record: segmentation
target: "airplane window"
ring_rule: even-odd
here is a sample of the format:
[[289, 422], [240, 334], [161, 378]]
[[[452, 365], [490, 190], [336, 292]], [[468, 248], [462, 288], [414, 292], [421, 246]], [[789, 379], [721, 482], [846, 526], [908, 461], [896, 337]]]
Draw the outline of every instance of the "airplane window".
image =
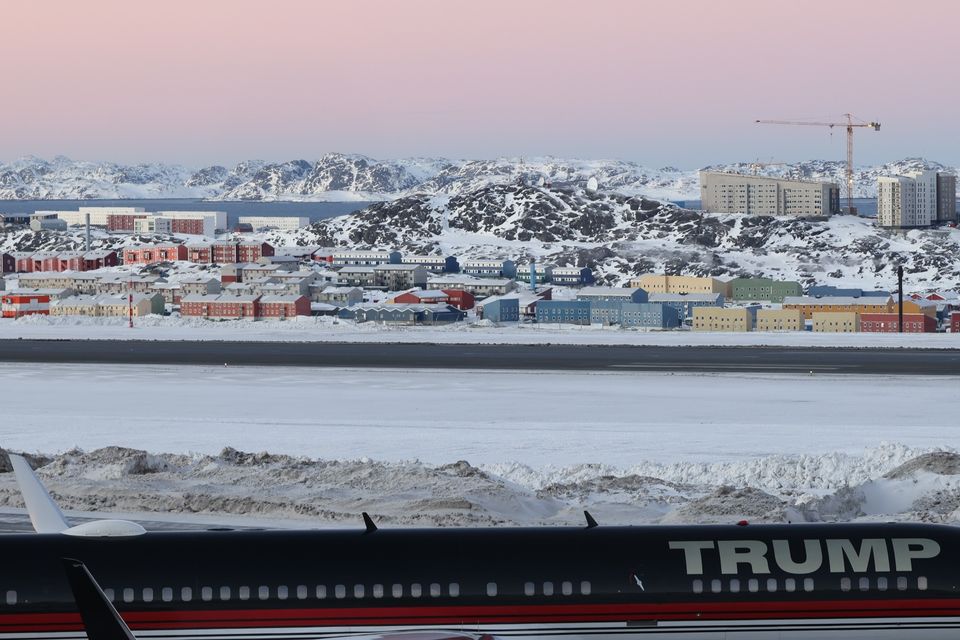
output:
[[113, 589], [111, 588], [107, 588], [103, 590], [106, 598], [112, 602], [116, 601], [115, 600], [115, 593]]
[[17, 604], [17, 592], [14, 590], [8, 590], [5, 595], [6, 599], [6, 604], [11, 606]]
[[767, 591], [772, 592], [776, 592], [778, 588], [777, 580], [773, 578], [768, 578], [766, 584]]
[[897, 590], [903, 591], [907, 589], [907, 578], [902, 576], [897, 578]]
[[860, 577], [858, 583], [858, 587], [860, 591], [867, 591], [869, 588], [869, 578], [865, 577]]
[[238, 590], [238, 596], [240, 600], [248, 600], [250, 596], [250, 588], [247, 586], [241, 586]]
[[142, 590], [142, 597], [144, 602], [152, 602], [154, 597], [154, 593], [153, 589], [148, 587]]
[[231, 598], [231, 588], [227, 586], [222, 586], [219, 590], [219, 596], [221, 601], [229, 601]]
[[183, 587], [181, 590], [181, 601], [187, 602], [192, 600], [192, 589], [189, 587]]
[[442, 591], [440, 584], [436, 583], [430, 583], [430, 597], [438, 597], [441, 595]]
[[263, 600], [267, 600], [269, 597], [269, 586], [262, 585], [259, 586], [257, 591], [258, 599]]
[[888, 586], [888, 582], [886, 577], [879, 577], [877, 580], [877, 589], [881, 591], [887, 590]]
[[287, 599], [289, 594], [288, 587], [284, 585], [282, 585], [277, 588], [277, 595], [278, 599], [283, 600]]
[[917, 588], [922, 591], [927, 590], [928, 584], [927, 579], [924, 575], [917, 578]]
[[535, 595], [535, 586], [533, 582], [526, 582], [524, 585], [524, 592], [526, 596], [531, 596]]
[[393, 598], [401, 598], [403, 595], [403, 586], [400, 584], [393, 584], [391, 590]]
[[327, 595], [327, 590], [325, 585], [318, 585], [316, 588], [316, 599], [326, 599]]
[[580, 586], [580, 590], [581, 594], [586, 595], [590, 595], [591, 591], [591, 583], [588, 581], [581, 581]]
[[720, 579], [715, 579], [711, 581], [711, 590], [713, 593], [717, 593], [721, 592], [722, 587]]
[[796, 580], [793, 578], [786, 578], [784, 584], [786, 592], [796, 592]]
[[301, 600], [308, 598], [308, 588], [304, 585], [298, 585], [296, 589], [297, 594], [297, 598]]
[[365, 589], [364, 585], [359, 584], [354, 586], [353, 594], [354, 598], [363, 598], [365, 594]]
[[803, 588], [805, 592], [812, 592], [814, 589], [814, 580], [811, 578], [805, 578], [803, 582]]
[[843, 577], [840, 581], [840, 586], [841, 590], [845, 592], [850, 591], [851, 587], [851, 581], [849, 577]]
[[758, 592], [759, 588], [759, 583], [757, 579], [749, 579], [747, 585], [749, 592], [754, 593]]
[[493, 597], [497, 595], [498, 591], [497, 585], [494, 581], [486, 584], [486, 592], [488, 596]]
[[569, 581], [565, 581], [561, 583], [561, 591], [563, 595], [568, 596], [572, 594], [573, 590], [573, 584]]
[[201, 588], [201, 599], [204, 601], [211, 601], [213, 598], [213, 590], [210, 586], [205, 586]]
[[449, 583], [449, 595], [452, 597], [458, 597], [460, 594], [460, 587], [458, 583]]
[[334, 590], [335, 597], [338, 599], [343, 599], [346, 595], [346, 589], [344, 585], [335, 585]]
[[410, 591], [410, 595], [414, 597], [420, 597], [422, 593], [421, 585], [419, 583], [415, 583], [411, 585]]
[[738, 593], [740, 590], [740, 580], [735, 578], [730, 580], [729, 586], [730, 592], [734, 593]]
[[703, 592], [703, 581], [698, 579], [692, 581], [692, 586], [693, 592], [698, 594]]
[[134, 598], [134, 590], [131, 588], [124, 588], [122, 593], [123, 601], [127, 603], [133, 602]]
[[382, 584], [374, 584], [372, 588], [372, 593], [374, 598], [382, 598], [384, 594], [384, 589]]
[[543, 594], [546, 596], [552, 596], [554, 593], [554, 586], [552, 582], [543, 582]]
[[165, 587], [161, 589], [161, 599], [165, 602], [171, 602], [173, 599], [173, 591], [171, 587]]

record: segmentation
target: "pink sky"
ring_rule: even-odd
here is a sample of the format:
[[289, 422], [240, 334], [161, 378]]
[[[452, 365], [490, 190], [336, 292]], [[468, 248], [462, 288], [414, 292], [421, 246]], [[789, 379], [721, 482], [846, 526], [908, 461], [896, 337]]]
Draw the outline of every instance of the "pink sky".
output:
[[957, 67], [958, 3], [938, 1], [892, 10], [877, 2], [712, 0], [632, 1], [495, 0], [177, 1], [6, 2], [0, 30], [0, 55], [4, 61], [0, 160], [28, 154], [95, 160], [179, 162], [192, 165], [255, 158], [275, 160], [316, 157], [333, 150], [385, 158], [408, 156], [493, 157], [501, 155], [551, 155], [625, 159], [691, 168], [715, 162], [761, 159], [793, 160], [843, 157], [843, 135], [809, 127], [768, 127], [752, 124], [755, 118], [836, 118], [845, 111], [883, 124], [882, 132], [863, 131], [858, 134], [858, 162], [869, 163], [919, 156], [960, 165]]

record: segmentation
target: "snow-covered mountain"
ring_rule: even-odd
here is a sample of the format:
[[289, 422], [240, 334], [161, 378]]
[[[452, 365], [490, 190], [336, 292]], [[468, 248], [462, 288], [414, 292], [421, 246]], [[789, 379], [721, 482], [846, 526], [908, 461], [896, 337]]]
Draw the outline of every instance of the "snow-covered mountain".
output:
[[[640, 195], [663, 200], [689, 200], [699, 198], [698, 171], [668, 167], [653, 169], [634, 163], [616, 160], [576, 160], [553, 158], [503, 158], [495, 160], [454, 160], [423, 158], [382, 161], [362, 156], [333, 153], [314, 161], [300, 159], [283, 162], [246, 161], [231, 168], [217, 165], [196, 169], [176, 165], [158, 164], [123, 165], [114, 163], [77, 162], [59, 156], [51, 161], [28, 157], [0, 166], [0, 199], [109, 199], [178, 197], [260, 201], [279, 200], [387, 200], [421, 194], [450, 196], [472, 192], [489, 185], [526, 184], [544, 186], [584, 186], [594, 178], [600, 191], [615, 191], [629, 196]], [[749, 163], [711, 166], [716, 170], [844, 181], [845, 166], [842, 162], [816, 160], [791, 165], [758, 167]], [[912, 157], [898, 162], [858, 169], [855, 178], [855, 196], [872, 197], [875, 193], [877, 177], [924, 167], [957, 171], [938, 163]]]

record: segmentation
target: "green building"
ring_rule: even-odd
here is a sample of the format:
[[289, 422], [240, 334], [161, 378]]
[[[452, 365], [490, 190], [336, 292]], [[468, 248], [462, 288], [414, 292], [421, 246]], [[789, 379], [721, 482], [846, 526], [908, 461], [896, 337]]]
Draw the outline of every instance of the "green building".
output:
[[731, 300], [747, 300], [766, 301], [781, 303], [785, 297], [802, 295], [802, 287], [798, 282], [788, 281], [781, 281], [765, 278], [737, 278], [731, 281]]

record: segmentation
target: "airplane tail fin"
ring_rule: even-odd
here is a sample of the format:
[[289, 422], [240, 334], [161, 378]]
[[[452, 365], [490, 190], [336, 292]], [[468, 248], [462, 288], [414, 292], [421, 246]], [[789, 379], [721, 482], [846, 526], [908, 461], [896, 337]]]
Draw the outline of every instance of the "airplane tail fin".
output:
[[8, 454], [31, 521], [37, 533], [58, 533], [71, 528], [61, 511], [37, 477], [27, 461], [21, 456], [14, 454]]
[[62, 558], [68, 580], [87, 635], [89, 640], [137, 640], [84, 564], [78, 560]]

